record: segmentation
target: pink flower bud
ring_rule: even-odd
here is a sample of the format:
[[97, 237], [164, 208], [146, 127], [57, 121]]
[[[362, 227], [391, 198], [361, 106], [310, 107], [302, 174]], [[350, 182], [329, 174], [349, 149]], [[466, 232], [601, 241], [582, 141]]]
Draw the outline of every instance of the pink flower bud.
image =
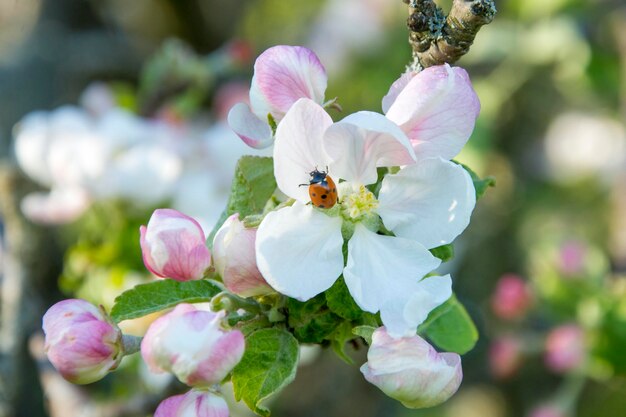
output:
[[184, 394], [170, 397], [161, 402], [155, 412], [154, 417], [229, 417], [229, 412], [228, 405], [222, 397], [207, 391], [192, 390]]
[[123, 356], [122, 347], [122, 334], [118, 327], [110, 321], [101, 310], [86, 301], [78, 299], [68, 299], [53, 305], [46, 313], [43, 318], [43, 330], [45, 334], [45, 350], [50, 361], [65, 379], [76, 384], [85, 384], [97, 381], [103, 378], [108, 372], [117, 368]]
[[373, 342], [368, 352], [368, 362], [361, 367], [361, 371], [368, 382], [374, 384], [387, 395], [399, 401], [408, 408], [422, 408], [435, 406], [447, 400], [456, 392], [462, 380], [461, 358], [457, 353], [439, 353], [421, 337], [416, 336], [393, 339], [382, 326], [373, 333]]
[[512, 377], [518, 370], [521, 364], [522, 359], [520, 342], [515, 338], [506, 336], [495, 340], [491, 345], [489, 351], [489, 360], [491, 372], [495, 378], [504, 379]]
[[206, 246], [204, 233], [200, 225], [192, 218], [172, 209], [156, 209], [150, 219], [147, 226], [140, 226], [140, 242], [142, 250], [144, 263], [147, 269], [159, 277], [168, 277], [180, 281], [196, 280], [202, 278], [211, 261], [211, 254]]
[[228, 218], [216, 234], [213, 243], [213, 257], [216, 270], [220, 275], [227, 289], [236, 294], [245, 297], [267, 294], [274, 291], [264, 279], [257, 267], [255, 244], [257, 229], [245, 228], [237, 213]]
[[141, 344], [142, 357], [152, 371], [157, 372], [170, 372], [177, 376], [185, 384], [196, 387], [204, 387], [221, 382], [242, 358], [245, 346], [243, 334], [239, 330], [225, 331], [220, 326], [224, 313], [215, 313], [198, 309], [190, 304], [179, 304], [173, 311], [157, 319], [149, 328]]
[[492, 308], [495, 314], [502, 319], [518, 319], [524, 316], [532, 303], [532, 294], [525, 281], [520, 277], [514, 274], [507, 274], [502, 276], [498, 282], [494, 293], [491, 300]]
[[544, 359], [547, 367], [556, 372], [566, 372], [580, 366], [585, 358], [585, 353], [584, 334], [582, 329], [574, 324], [569, 324], [558, 327], [554, 329], [548, 334], [545, 347], [546, 350]]

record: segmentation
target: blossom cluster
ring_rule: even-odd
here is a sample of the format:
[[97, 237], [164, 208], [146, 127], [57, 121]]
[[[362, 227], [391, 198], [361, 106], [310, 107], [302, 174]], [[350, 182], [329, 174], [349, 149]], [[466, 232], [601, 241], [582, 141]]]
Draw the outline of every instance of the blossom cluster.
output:
[[[145, 267], [156, 276], [188, 284], [208, 281], [223, 291], [212, 295], [211, 310], [182, 302], [152, 323], [141, 343], [141, 356], [154, 372], [168, 372], [193, 389], [186, 394], [169, 398], [160, 405], [155, 416], [228, 415], [228, 409], [218, 390], [220, 383], [232, 379], [237, 396], [262, 415], [261, 399], [246, 391], [252, 380], [238, 387], [238, 380], [249, 377], [242, 368], [273, 359], [266, 351], [255, 360], [256, 344], [273, 327], [285, 343], [316, 343], [336, 335], [339, 323], [349, 325], [350, 336], [339, 340], [344, 343], [359, 336], [369, 345], [368, 360], [360, 369], [365, 379], [409, 408], [429, 407], [447, 400], [458, 388], [462, 380], [461, 359], [457, 352], [439, 352], [417, 332], [433, 310], [452, 298], [452, 278], [432, 272], [442, 263], [432, 252], [451, 243], [467, 227], [477, 199], [472, 176], [463, 166], [453, 161], [471, 135], [480, 106], [465, 70], [447, 65], [402, 74], [382, 101], [383, 113], [360, 111], [335, 122], [325, 110], [335, 105], [335, 100], [325, 101], [327, 74], [316, 54], [304, 47], [278, 46], [266, 50], [256, 61], [250, 91], [250, 104], [237, 103], [228, 114], [228, 122], [243, 142], [254, 148], [272, 148], [271, 173], [266, 181], [277, 186], [252, 213], [231, 212], [235, 199], [246, 199], [256, 190], [238, 187], [236, 177], [228, 208], [208, 243], [202, 227], [192, 217], [172, 209], [157, 209], [139, 234]], [[346, 288], [346, 297], [330, 316], [334, 327], [322, 335], [298, 333], [297, 310], [301, 305], [313, 305], [335, 288]], [[100, 347], [109, 340], [96, 334], [77, 334], [71, 341], [87, 340], [82, 355], [91, 358], [104, 352], [112, 360], [99, 362], [98, 377], [115, 368], [119, 354], [129, 354], [117, 328], [108, 317], [98, 316], [93, 325], [107, 323], [116, 336], [116, 349], [101, 351]], [[79, 375], [91, 369], [53, 354], [64, 321], [44, 326], [50, 360], [66, 375]], [[289, 382], [292, 368], [288, 368], [275, 390]], [[298, 361], [288, 350], [280, 356]], [[91, 377], [74, 381], [91, 383]], [[352, 303], [357, 311], [345, 311]], [[75, 365], [63, 372], [69, 361]]]
[[244, 146], [223, 122], [212, 123], [202, 120], [177, 120], [164, 113], [150, 118], [140, 116], [118, 104], [113, 90], [105, 84], [95, 83], [88, 87], [82, 95], [81, 106], [66, 105], [49, 112], [39, 111], [26, 115], [15, 128], [15, 155], [20, 168], [33, 180], [47, 190], [30, 193], [21, 203], [23, 213], [33, 221], [50, 224], [68, 223], [77, 219], [94, 203], [99, 201], [122, 200], [137, 208], [147, 210], [166, 204], [195, 216], [209, 229], [217, 220], [228, 196], [228, 190], [236, 162], [244, 154], [259, 153]]

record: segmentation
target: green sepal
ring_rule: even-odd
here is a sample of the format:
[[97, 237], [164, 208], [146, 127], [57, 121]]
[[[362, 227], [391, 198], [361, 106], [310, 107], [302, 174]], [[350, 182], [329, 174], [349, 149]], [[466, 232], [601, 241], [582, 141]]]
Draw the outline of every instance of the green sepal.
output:
[[443, 262], [447, 262], [454, 258], [454, 248], [453, 244], [444, 245], [430, 249], [431, 254], [439, 259]]
[[459, 165], [465, 169], [469, 174], [472, 180], [475, 190], [476, 200], [479, 200], [486, 192], [489, 187], [496, 187], [496, 179], [492, 176], [488, 176], [482, 179], [470, 168], [466, 165], [454, 160], [451, 161]]
[[361, 337], [366, 341], [368, 345], [371, 345], [372, 341], [372, 337], [373, 333], [377, 328], [372, 326], [366, 325], [360, 325], [362, 326], [357, 326], [352, 329], [353, 334]]
[[339, 325], [341, 318], [329, 310], [326, 304], [325, 294], [321, 294], [305, 302], [301, 302], [294, 299], [288, 299], [286, 305], [288, 313], [288, 324], [293, 330], [294, 335], [301, 343], [320, 343], [328, 337], [335, 329]]
[[330, 342], [333, 349], [340, 359], [352, 366], [354, 363], [353, 359], [346, 353], [346, 346], [349, 341], [354, 339], [355, 337], [352, 330], [352, 324], [348, 321], [343, 321], [333, 332], [329, 337]]

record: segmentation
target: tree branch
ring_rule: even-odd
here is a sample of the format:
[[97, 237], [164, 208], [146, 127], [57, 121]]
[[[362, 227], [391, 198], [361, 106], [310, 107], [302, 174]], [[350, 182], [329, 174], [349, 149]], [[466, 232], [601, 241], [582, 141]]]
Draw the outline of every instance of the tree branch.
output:
[[409, 42], [412, 47], [415, 61], [414, 66], [418, 64], [423, 68], [446, 63], [453, 63], [467, 53], [476, 35], [482, 26], [491, 22], [496, 14], [495, 0], [454, 0], [450, 13], [446, 17], [441, 9], [435, 4], [434, 0], [403, 0], [409, 7], [409, 17], [406, 23], [410, 31]]

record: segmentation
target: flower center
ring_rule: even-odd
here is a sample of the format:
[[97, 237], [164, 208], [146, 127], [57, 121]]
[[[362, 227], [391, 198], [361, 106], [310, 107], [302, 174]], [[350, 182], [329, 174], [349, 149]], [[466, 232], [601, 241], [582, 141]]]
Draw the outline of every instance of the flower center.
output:
[[376, 214], [375, 211], [378, 207], [379, 203], [373, 193], [368, 190], [365, 186], [361, 185], [360, 186], [352, 187], [342, 191], [344, 191], [341, 202], [341, 211], [342, 215], [345, 219], [353, 222], [362, 220]]

